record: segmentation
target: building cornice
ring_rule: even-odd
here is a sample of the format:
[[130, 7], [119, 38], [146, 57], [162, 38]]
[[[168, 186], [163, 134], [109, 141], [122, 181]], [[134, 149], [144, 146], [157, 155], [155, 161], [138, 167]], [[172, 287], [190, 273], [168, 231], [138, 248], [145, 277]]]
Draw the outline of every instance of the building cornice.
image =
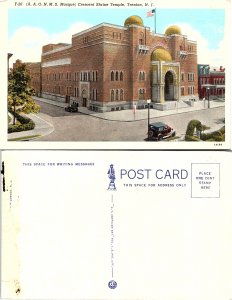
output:
[[72, 35], [72, 38], [74, 38], [81, 35], [92, 31], [102, 27], [108, 27], [117, 29], [126, 30], [128, 29], [123, 26], [116, 25], [108, 23], [101, 23], [97, 25], [89, 28], [80, 32], [76, 33], [77, 34]]
[[55, 49], [52, 50], [41, 54], [43, 55], [41, 56], [44, 56], [55, 53], [61, 51], [65, 51], [63, 50], [69, 49], [73, 46], [70, 44], [70, 45], [63, 47]]
[[70, 65], [71, 63], [71, 58], [64, 58], [66, 59], [61, 59], [49, 61], [47, 62], [43, 62], [41, 65], [42, 68], [51, 67], [59, 66], [64, 65]]

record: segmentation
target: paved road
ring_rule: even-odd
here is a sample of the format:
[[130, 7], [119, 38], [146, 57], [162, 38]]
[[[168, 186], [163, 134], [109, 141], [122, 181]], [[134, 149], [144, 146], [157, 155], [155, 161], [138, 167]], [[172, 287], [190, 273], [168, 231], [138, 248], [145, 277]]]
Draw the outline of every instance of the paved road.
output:
[[[145, 141], [147, 130], [147, 120], [141, 120], [133, 122], [128, 122], [104, 120], [90, 116], [84, 115], [80, 113], [67, 113], [63, 108], [54, 106], [43, 102], [39, 102], [41, 109], [39, 116], [54, 126], [54, 130], [52, 133], [37, 140], [40, 141]], [[167, 116], [164, 117], [152, 118], [151, 121], [162, 121], [169, 124], [171, 126], [176, 130], [178, 136], [184, 136], [188, 122], [193, 119], [197, 119], [206, 125], [214, 129], [220, 128], [223, 124], [222, 121], [224, 117], [225, 109], [224, 107], [217, 107], [219, 108], [214, 108]]]

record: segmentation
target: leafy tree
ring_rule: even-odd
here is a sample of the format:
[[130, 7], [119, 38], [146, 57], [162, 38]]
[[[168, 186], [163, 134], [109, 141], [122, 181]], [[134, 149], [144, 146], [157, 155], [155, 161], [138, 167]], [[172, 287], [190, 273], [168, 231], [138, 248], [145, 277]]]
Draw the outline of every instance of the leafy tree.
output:
[[[10, 70], [8, 78], [8, 105], [13, 111], [18, 113], [22, 112], [26, 114], [31, 113], [35, 113], [39, 112], [40, 106], [33, 101], [32, 96], [35, 94], [33, 89], [30, 84], [31, 79], [29, 74], [26, 68], [26, 64], [21, 62], [20, 60], [17, 60], [14, 68]], [[15, 124], [15, 115], [14, 117], [13, 124]]]

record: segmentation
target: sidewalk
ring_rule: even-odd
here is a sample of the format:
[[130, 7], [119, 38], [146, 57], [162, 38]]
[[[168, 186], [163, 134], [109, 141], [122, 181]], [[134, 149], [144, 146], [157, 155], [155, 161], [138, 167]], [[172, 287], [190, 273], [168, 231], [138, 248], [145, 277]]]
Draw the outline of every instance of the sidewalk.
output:
[[[132, 109], [130, 110], [124, 110], [109, 112], [100, 113], [88, 110], [88, 108], [84, 107], [79, 107], [78, 109], [80, 113], [91, 116], [97, 118], [110, 121], [131, 122], [143, 120], [147, 120], [148, 114], [148, 109], [139, 109], [134, 113]], [[150, 119], [154, 118], [183, 113], [200, 110], [208, 110], [208, 101], [199, 100], [193, 103], [194, 106], [180, 107], [178, 109], [178, 103], [176, 109], [163, 111], [153, 109], [152, 107], [150, 110]], [[63, 103], [43, 98], [33, 97], [37, 101], [42, 102], [65, 108], [68, 104], [67, 103]], [[224, 106], [225, 102], [221, 100], [210, 100], [210, 109], [213, 108]]]
[[[94, 112], [89, 110], [85, 107], [79, 107], [79, 113], [81, 113], [93, 117], [105, 120], [119, 122], [134, 122], [143, 120], [147, 120], [148, 116], [148, 109], [137, 110], [134, 114], [133, 110], [125, 110], [109, 112], [101, 113]], [[35, 128], [32, 130], [12, 133], [8, 134], [8, 140], [13, 140], [17, 139], [24, 140], [32, 140], [37, 138], [43, 136], [47, 135], [54, 131], [53, 125], [34, 114], [29, 114], [28, 117], [32, 119], [35, 123]], [[196, 101], [193, 106], [184, 107], [180, 107], [173, 110], [159, 111], [161, 110], [150, 109], [150, 119], [161, 117], [169, 115], [179, 114], [193, 111], [202, 110], [208, 110], [208, 101]], [[43, 98], [33, 97], [35, 101], [42, 102], [57, 106], [63, 108], [65, 108], [68, 104], [55, 101]], [[216, 100], [217, 101], [211, 100], [210, 103], [210, 109], [226, 105], [224, 101]]]
[[18, 139], [23, 140], [32, 140], [37, 138], [43, 136], [47, 135], [54, 131], [54, 129], [53, 125], [39, 117], [38, 115], [32, 114], [28, 114], [27, 116], [34, 121], [35, 125], [35, 128], [32, 130], [17, 132], [9, 133], [8, 136], [8, 140]]

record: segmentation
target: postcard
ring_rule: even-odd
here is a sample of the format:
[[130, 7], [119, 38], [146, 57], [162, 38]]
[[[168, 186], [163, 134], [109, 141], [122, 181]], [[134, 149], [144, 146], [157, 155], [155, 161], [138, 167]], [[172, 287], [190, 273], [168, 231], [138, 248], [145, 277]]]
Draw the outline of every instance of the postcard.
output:
[[196, 1], [190, 4], [180, 0], [174, 1], [162, 0], [152, 1], [127, 1], [109, 0], [93, 1], [75, 0], [39, 1], [23, 0], [0, 1], [3, 25], [2, 34], [8, 42], [1, 46], [5, 57], [1, 69], [6, 71], [1, 89], [1, 132], [1, 143], [3, 148], [12, 149], [181, 149], [230, 149], [231, 124], [230, 75], [230, 45], [229, 40], [231, 3], [227, 1]]
[[232, 222], [231, 185], [230, 174], [232, 163], [232, 152], [176, 151], [158, 152], [144, 151], [2, 151], [2, 180], [3, 185], [2, 198], [2, 270], [1, 283], [2, 299], [107, 299], [218, 300], [232, 298], [232, 257], [232, 241], [231, 234]]

